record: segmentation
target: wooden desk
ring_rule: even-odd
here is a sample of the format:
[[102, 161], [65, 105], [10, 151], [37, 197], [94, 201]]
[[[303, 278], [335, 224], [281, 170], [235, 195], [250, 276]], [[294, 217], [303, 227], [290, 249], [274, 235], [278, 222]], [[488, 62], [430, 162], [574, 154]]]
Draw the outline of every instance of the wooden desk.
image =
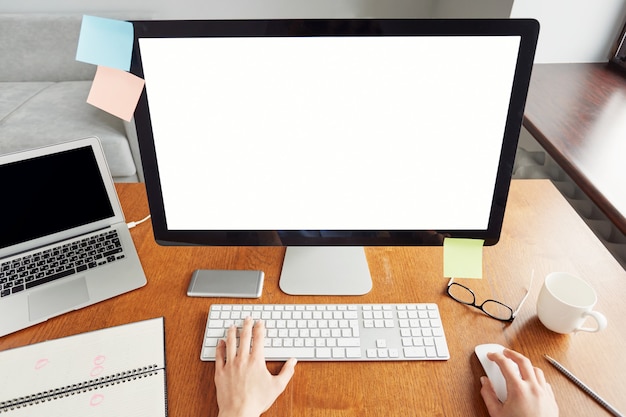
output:
[[[367, 255], [374, 282], [373, 292], [361, 297], [300, 297], [284, 295], [279, 289], [277, 281], [284, 252], [283, 248], [216, 248], [160, 247], [155, 244], [149, 221], [131, 231], [148, 278], [146, 287], [1, 338], [0, 350], [72, 334], [159, 316], [165, 316], [169, 412], [172, 417], [216, 416], [217, 412], [213, 380], [214, 364], [199, 362], [199, 350], [209, 305], [213, 302], [272, 303], [347, 302], [436, 302], [440, 306], [452, 359], [444, 362], [339, 363], [299, 362], [293, 381], [266, 416], [488, 416], [479, 392], [482, 369], [473, 352], [475, 345], [488, 342], [500, 343], [522, 352], [544, 369], [557, 394], [563, 416], [604, 416], [606, 412], [542, 359], [545, 352], [560, 361], [622, 412], [626, 412], [623, 379], [626, 374], [626, 355], [622, 354], [626, 341], [626, 274], [548, 180], [518, 180], [513, 182], [501, 243], [484, 251], [484, 280], [465, 280], [480, 298], [492, 298], [516, 305], [523, 295], [533, 267], [536, 277], [528, 301], [512, 325], [507, 325], [489, 318], [476, 310], [455, 302], [445, 295], [446, 279], [442, 278], [442, 248], [367, 248]], [[599, 334], [558, 335], [545, 330], [537, 320], [535, 304], [544, 276], [549, 272], [560, 270], [576, 273], [591, 281], [599, 294], [598, 309], [608, 316], [609, 327]], [[190, 274], [197, 268], [257, 268], [267, 272], [264, 291], [261, 300], [218, 300], [185, 297]], [[118, 184], [118, 190], [128, 221], [143, 218], [148, 210], [143, 184]], [[277, 370], [281, 363], [269, 363], [271, 370]]]
[[534, 66], [524, 117], [524, 125], [527, 129], [590, 199], [600, 208], [622, 233], [626, 234], [626, 162], [626, 75], [610, 69], [607, 64], [539, 64]]

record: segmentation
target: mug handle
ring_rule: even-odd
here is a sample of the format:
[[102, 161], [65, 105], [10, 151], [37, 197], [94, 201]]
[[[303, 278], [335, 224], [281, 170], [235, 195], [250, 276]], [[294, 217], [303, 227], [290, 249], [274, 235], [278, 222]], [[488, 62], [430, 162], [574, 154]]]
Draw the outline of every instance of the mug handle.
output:
[[580, 331], [593, 332], [597, 332], [603, 330], [607, 325], [607, 319], [603, 314], [596, 311], [590, 311], [588, 312], [584, 312], [582, 316], [591, 316], [595, 320], [597, 325], [595, 328], [589, 327], [580, 327], [575, 329], [575, 332]]

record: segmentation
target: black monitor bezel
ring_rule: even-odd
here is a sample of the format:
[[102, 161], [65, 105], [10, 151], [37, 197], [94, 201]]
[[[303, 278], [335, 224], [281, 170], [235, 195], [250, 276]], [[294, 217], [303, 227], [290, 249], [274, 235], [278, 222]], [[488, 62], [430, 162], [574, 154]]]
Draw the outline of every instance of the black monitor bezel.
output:
[[[499, 240], [506, 206], [517, 146], [538, 37], [539, 25], [535, 19], [277, 19], [273, 20], [166, 20], [134, 21], [134, 44], [131, 66], [131, 73], [143, 78], [138, 38], [207, 37], [347, 36], [405, 36], [410, 35], [429, 36], [520, 36], [520, 44], [495, 187], [492, 209], [487, 230], [394, 231], [390, 233], [383, 231], [333, 233], [333, 237], [309, 232], [306, 237], [299, 231], [235, 231], [169, 230], [167, 225], [146, 90], [141, 95], [135, 113], [135, 121], [155, 239], [160, 245], [265, 246], [398, 246], [441, 245], [445, 237], [484, 239], [486, 245], [495, 245]], [[455, 62], [451, 55], [450, 65], [457, 65], [459, 71], [463, 71], [463, 64]]]

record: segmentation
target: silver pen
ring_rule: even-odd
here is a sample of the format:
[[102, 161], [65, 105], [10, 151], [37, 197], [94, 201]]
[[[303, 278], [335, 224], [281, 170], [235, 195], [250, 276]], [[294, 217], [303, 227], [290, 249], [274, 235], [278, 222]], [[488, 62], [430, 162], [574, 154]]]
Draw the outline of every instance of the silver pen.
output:
[[554, 359], [547, 355], [543, 356], [558, 370], [562, 373], [575, 384], [586, 393], [613, 415], [617, 417], [625, 417], [620, 412], [608, 403], [603, 399], [596, 393], [564, 367], [558, 362]]

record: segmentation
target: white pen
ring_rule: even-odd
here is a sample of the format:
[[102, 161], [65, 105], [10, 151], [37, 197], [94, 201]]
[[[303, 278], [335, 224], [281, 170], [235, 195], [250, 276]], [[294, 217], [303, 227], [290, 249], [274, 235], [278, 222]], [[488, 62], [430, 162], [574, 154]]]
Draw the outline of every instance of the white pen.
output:
[[617, 417], [625, 417], [620, 412], [608, 403], [586, 385], [558, 362], [549, 356], [545, 354], [544, 356], [552, 365], [580, 388], [608, 411], [612, 414]]

